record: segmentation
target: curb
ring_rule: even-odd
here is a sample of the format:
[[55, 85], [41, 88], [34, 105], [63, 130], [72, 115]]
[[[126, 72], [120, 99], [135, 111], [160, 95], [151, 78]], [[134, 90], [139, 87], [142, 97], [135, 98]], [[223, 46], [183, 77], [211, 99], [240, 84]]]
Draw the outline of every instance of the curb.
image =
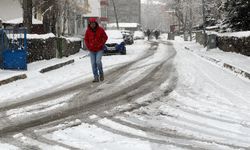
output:
[[[220, 62], [222, 62], [218, 60], [207, 56], [196, 54], [199, 56], [212, 62], [215, 62], [217, 64]], [[194, 52], [194, 50], [189, 49], [191, 48], [185, 47], [184, 46], [185, 49], [191, 52]]]
[[82, 59], [89, 56], [89, 54], [87, 54], [81, 57], [78, 58], [81, 59]]
[[19, 80], [28, 78], [27, 77], [27, 75], [25, 74], [20, 74], [22, 75], [17, 75], [4, 80], [1, 80], [0, 82], [0, 86], [13, 82]]
[[234, 72], [235, 73], [240, 74], [247, 78], [248, 79], [250, 79], [250, 73], [246, 72], [231, 65], [226, 63], [224, 63], [223, 66], [224, 67]]
[[210, 57], [199, 55], [199, 56], [208, 60], [212, 62], [215, 62], [217, 64], [220, 62], [222, 62], [218, 60]]
[[48, 67], [44, 68], [40, 70], [40, 73], [45, 73], [53, 70], [58, 69], [64, 66], [74, 63], [74, 59], [61, 63]]
[[[239, 74], [246, 78], [250, 80], [250, 73], [249, 73], [238, 68], [229, 64], [222, 62], [213, 58], [197, 54], [199, 55], [197, 56], [199, 56], [211, 62], [213, 62], [217, 64], [221, 62], [222, 63], [222, 67], [223, 67], [237, 74]], [[184, 47], [185, 49], [189, 51], [194, 52], [194, 51], [187, 47]]]

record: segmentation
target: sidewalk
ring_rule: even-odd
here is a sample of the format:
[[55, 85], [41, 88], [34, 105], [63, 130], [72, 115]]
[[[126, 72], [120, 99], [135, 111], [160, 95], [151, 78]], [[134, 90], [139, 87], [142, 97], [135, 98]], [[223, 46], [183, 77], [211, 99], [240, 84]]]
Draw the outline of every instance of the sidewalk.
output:
[[84, 56], [87, 55], [87, 52], [80, 52], [80, 53], [71, 57], [67, 57], [62, 59], [57, 59], [57, 58], [49, 60], [45, 60], [36, 62], [29, 64], [28, 65], [28, 69], [27, 71], [23, 70], [4, 70], [0, 69], [0, 86], [3, 85], [19, 80], [24, 79], [26, 79], [28, 75], [31, 78], [36, 76], [40, 74], [38, 73], [45, 73], [62, 67], [70, 64], [74, 63], [75, 59], [79, 59]]
[[184, 42], [182, 38], [181, 37], [177, 37], [176, 40], [177, 44], [179, 42], [181, 42], [184, 49], [192, 52], [203, 58], [229, 70], [246, 78], [250, 80], [250, 57], [242, 55], [237, 53], [229, 52], [225, 52], [217, 48], [208, 50], [198, 43], [197, 43], [194, 41], [189, 42], [191, 41]]
[[19, 98], [34, 94], [33, 96], [41, 94], [47, 90], [51, 91], [55, 90], [60, 89], [63, 84], [68, 85], [72, 84], [78, 81], [82, 81], [83, 76], [85, 80], [91, 76], [89, 61], [89, 59], [81, 59], [89, 53], [81, 50], [80, 52], [74, 55], [60, 59], [56, 58], [49, 60], [43, 60], [35, 62], [28, 64], [28, 71], [4, 70], [0, 70], [0, 104], [3, 106], [5, 102], [12, 103], [12, 101], [18, 100]]

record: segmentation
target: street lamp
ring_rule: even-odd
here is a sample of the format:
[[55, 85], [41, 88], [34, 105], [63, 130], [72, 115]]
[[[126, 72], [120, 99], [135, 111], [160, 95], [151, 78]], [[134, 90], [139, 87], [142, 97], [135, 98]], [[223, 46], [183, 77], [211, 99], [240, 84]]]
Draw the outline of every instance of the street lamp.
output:
[[117, 13], [116, 6], [114, 0], [112, 0], [114, 11], [115, 16], [116, 20], [117, 28], [119, 31], [119, 25]]

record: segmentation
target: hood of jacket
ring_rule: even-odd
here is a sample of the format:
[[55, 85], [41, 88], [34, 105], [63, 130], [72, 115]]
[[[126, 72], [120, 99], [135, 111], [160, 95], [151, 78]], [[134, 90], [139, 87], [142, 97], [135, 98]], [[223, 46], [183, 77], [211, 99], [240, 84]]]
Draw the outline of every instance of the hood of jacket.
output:
[[[96, 30], [99, 26], [98, 21], [97, 23], [97, 18], [89, 18], [88, 21], [88, 28], [92, 30]], [[90, 27], [90, 23], [95, 23], [96, 25], [95, 29], [93, 29]]]

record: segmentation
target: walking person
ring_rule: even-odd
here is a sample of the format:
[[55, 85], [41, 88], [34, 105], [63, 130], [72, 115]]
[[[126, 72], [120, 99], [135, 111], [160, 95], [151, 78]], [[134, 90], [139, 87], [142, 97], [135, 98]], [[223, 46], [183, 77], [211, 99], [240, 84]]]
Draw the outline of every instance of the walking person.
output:
[[90, 53], [90, 57], [91, 61], [92, 70], [94, 77], [93, 83], [94, 82], [104, 81], [104, 74], [102, 64], [102, 59], [101, 61], [104, 51], [103, 49], [108, 38], [103, 28], [99, 26], [99, 25], [96, 18], [90, 18], [89, 21], [88, 27], [85, 34], [84, 41], [86, 46]]
[[160, 34], [159, 30], [155, 30], [154, 32], [156, 40], [157, 39], [158, 39]]
[[148, 37], [148, 41], [150, 38], [151, 32], [149, 28], [148, 30], [147, 28], [146, 35]]

